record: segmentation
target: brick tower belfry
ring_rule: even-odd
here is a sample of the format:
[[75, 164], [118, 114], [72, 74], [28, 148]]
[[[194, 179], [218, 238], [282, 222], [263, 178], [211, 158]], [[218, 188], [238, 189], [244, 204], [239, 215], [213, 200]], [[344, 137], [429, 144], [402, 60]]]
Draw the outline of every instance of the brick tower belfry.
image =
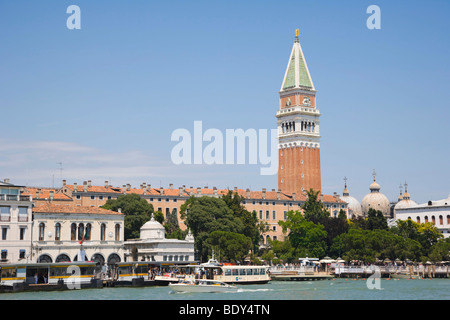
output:
[[316, 107], [316, 91], [305, 60], [299, 39], [299, 32], [297, 28], [294, 42], [280, 92], [280, 107], [276, 114], [277, 119], [279, 159], [278, 178], [278, 188], [283, 192], [289, 194], [295, 193], [298, 195], [303, 194], [311, 188], [317, 191], [321, 191], [320, 145], [319, 118], [321, 114]]

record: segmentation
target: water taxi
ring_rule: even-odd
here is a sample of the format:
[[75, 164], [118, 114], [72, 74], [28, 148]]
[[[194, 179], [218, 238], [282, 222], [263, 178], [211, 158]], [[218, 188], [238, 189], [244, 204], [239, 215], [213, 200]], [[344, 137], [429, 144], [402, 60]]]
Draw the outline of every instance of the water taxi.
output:
[[196, 274], [201, 279], [221, 281], [228, 284], [265, 284], [271, 280], [268, 269], [268, 266], [242, 265], [223, 264], [212, 258], [206, 263], [198, 265], [194, 265], [178, 266], [184, 274]]
[[169, 286], [173, 291], [178, 292], [188, 292], [192, 293], [196, 292], [207, 293], [232, 292], [237, 292], [238, 288], [233, 285], [227, 284], [221, 281], [206, 279], [185, 279], [178, 283], [170, 283]]

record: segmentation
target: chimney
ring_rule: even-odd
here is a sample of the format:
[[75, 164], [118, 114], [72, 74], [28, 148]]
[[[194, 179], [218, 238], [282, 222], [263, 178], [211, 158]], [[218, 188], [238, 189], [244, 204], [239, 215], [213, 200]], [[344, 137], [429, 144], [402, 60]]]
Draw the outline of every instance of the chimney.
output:
[[323, 194], [320, 194], [320, 201], [323, 202], [324, 198]]
[[66, 184], [66, 180], [62, 180], [62, 185], [65, 186]]
[[213, 194], [216, 195], [217, 195], [217, 188], [215, 187], [213, 187]]
[[127, 184], [126, 187], [127, 191], [130, 191], [131, 187], [131, 184]]
[[118, 212], [121, 213], [122, 213], [122, 209], [120, 208], [118, 208]]
[[191, 186], [190, 189], [190, 194], [192, 197], [193, 193], [193, 186]]
[[73, 184], [74, 188], [73, 192], [77, 192], [77, 184], [75, 181]]
[[296, 201], [296, 193], [292, 193], [292, 200], [295, 201]]
[[10, 183], [10, 179], [9, 178], [5, 178], [4, 181], [6, 183]]
[[92, 181], [90, 180], [88, 180], [88, 187], [91, 187], [92, 185]]
[[197, 194], [200, 195], [201, 195], [201, 188], [199, 187], [197, 187]]
[[262, 198], [265, 199], [266, 197], [266, 188], [263, 188], [262, 191]]
[[278, 189], [277, 194], [277, 200], [280, 200], [281, 194], [281, 189]]
[[250, 195], [251, 195], [249, 187], [248, 189], [247, 187], [246, 192], [247, 199], [250, 199]]
[[50, 201], [53, 201], [54, 197], [54, 191], [50, 191], [49, 193], [49, 197]]
[[38, 188], [36, 193], [36, 197], [38, 200], [41, 190], [41, 188]]
[[237, 192], [238, 190], [238, 188], [236, 187], [234, 187], [234, 192]]
[[105, 181], [104, 184], [104, 185], [106, 189], [109, 185], [109, 181]]
[[172, 191], [173, 188], [173, 184], [169, 184], [169, 187]]
[[125, 185], [124, 184], [122, 190], [124, 195], [125, 193], [126, 195], [126, 190], [127, 186]]
[[86, 192], [87, 192], [87, 181], [83, 181], [83, 191]]
[[160, 195], [164, 195], [164, 188], [162, 187], [160, 187]]
[[179, 187], [179, 196], [182, 196], [183, 194], [183, 187]]
[[340, 200], [340, 196], [336, 193], [338, 192], [334, 192], [334, 194], [333, 194], [336, 200], [339, 201]]
[[151, 192], [151, 186], [149, 183], [146, 187], [148, 193], [150, 194]]

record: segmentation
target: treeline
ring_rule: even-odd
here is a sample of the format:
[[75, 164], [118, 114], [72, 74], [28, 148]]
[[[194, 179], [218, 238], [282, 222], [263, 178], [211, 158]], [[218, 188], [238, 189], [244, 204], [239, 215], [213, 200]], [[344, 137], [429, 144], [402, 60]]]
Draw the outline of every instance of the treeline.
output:
[[450, 238], [444, 239], [442, 235], [432, 223], [419, 224], [410, 220], [404, 221], [398, 220], [395, 227], [388, 227], [387, 221], [380, 211], [369, 209], [368, 218], [348, 219], [342, 209], [338, 217], [331, 217], [322, 202], [318, 200], [318, 192], [310, 190], [301, 211], [288, 211], [286, 221], [278, 221], [286, 236], [284, 241], [276, 240], [270, 241], [269, 246], [263, 249], [259, 248], [261, 234], [271, 232], [265, 223], [258, 220], [256, 212], [250, 212], [242, 205], [244, 198], [231, 191], [219, 198], [203, 196], [190, 198], [180, 207], [180, 215], [187, 228], [183, 232], [180, 227], [176, 210], [166, 217], [160, 212], [154, 212], [153, 206], [145, 200], [134, 194], [120, 196], [115, 200], [108, 200], [104, 208], [116, 211], [120, 208], [125, 215], [125, 239], [139, 238], [140, 227], [153, 216], [165, 226], [167, 238], [184, 239], [189, 229], [194, 235], [197, 258], [206, 262], [214, 250], [216, 257], [223, 261], [242, 262], [248, 257], [252, 263], [261, 263], [257, 257], [274, 263], [295, 262], [301, 257], [340, 257], [347, 261], [357, 260], [371, 263], [388, 258], [393, 261], [397, 259], [423, 262], [430, 261], [436, 262], [449, 260]]
[[288, 212], [286, 221], [280, 221], [279, 224], [287, 235], [286, 241], [272, 241], [270, 250], [264, 254], [266, 258], [274, 257], [275, 262], [282, 261], [293, 262], [298, 258], [307, 256], [321, 258], [328, 256], [336, 258], [340, 257], [347, 261], [357, 260], [372, 264], [378, 260], [388, 259], [392, 261], [396, 259], [423, 262], [429, 261], [436, 262], [449, 261], [450, 239], [445, 239], [436, 227], [431, 223], [417, 223], [410, 220], [404, 221], [396, 220], [396, 226], [388, 227], [387, 220], [380, 211], [369, 209], [368, 217], [348, 220], [342, 210], [337, 218], [330, 217], [326, 209], [318, 199], [318, 193], [311, 190], [308, 193], [308, 199], [303, 206], [303, 214], [298, 211], [292, 211]]

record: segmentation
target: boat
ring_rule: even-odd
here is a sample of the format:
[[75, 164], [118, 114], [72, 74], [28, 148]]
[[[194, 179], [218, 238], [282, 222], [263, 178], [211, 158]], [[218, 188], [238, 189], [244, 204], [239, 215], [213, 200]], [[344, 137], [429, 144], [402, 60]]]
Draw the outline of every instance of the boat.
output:
[[102, 287], [101, 280], [96, 277], [96, 268], [97, 266], [95, 262], [60, 262], [56, 263], [24, 263], [0, 265], [0, 292], [25, 291], [60, 290], [88, 288], [98, 288]]
[[193, 293], [197, 292], [202, 293], [209, 293], [232, 292], [237, 292], [238, 288], [236, 286], [225, 283], [221, 281], [214, 280], [208, 279], [185, 279], [180, 282], [176, 283], [170, 283], [169, 286], [173, 291], [178, 292], [186, 292]]
[[269, 266], [243, 265], [226, 264], [220, 263], [213, 258], [206, 263], [198, 265], [190, 265], [178, 266], [178, 269], [183, 271], [181, 272], [186, 275], [193, 274], [199, 275], [199, 278], [204, 279], [220, 281], [229, 284], [267, 284], [271, 279], [269, 275]]

